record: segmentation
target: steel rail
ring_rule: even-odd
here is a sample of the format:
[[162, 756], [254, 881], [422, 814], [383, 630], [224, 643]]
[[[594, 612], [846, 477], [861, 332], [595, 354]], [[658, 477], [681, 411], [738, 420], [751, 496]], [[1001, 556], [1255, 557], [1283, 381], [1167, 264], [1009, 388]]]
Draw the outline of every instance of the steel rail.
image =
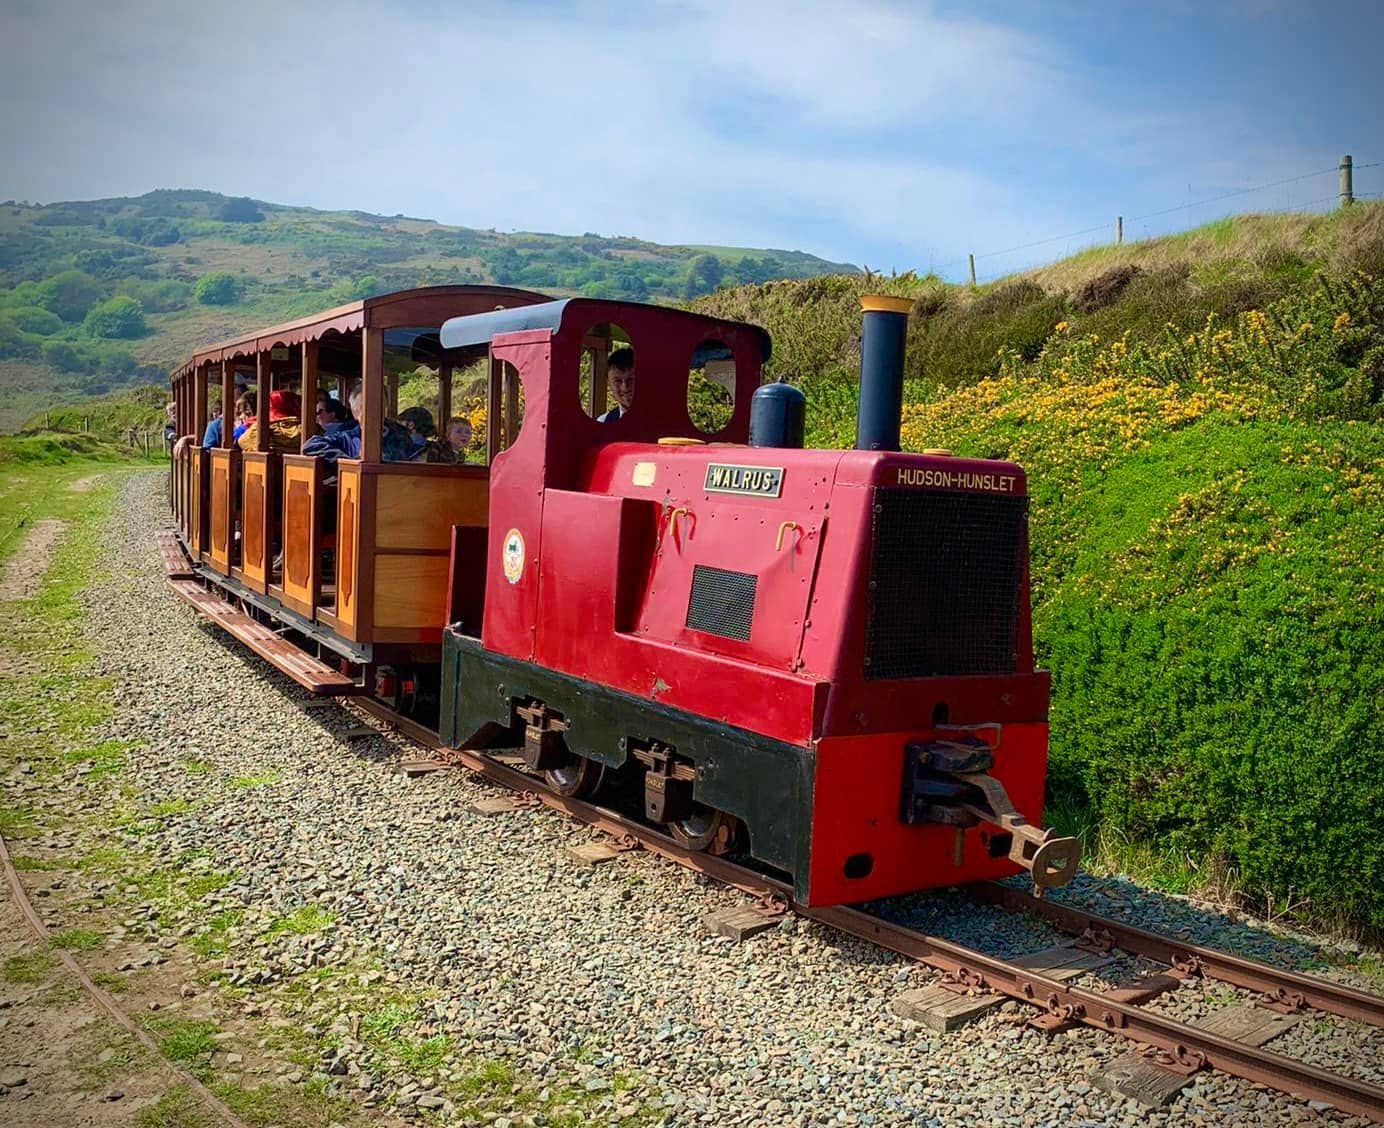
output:
[[1038, 898], [1021, 889], [986, 881], [967, 888], [966, 892], [977, 899], [1012, 912], [1029, 912], [1071, 935], [1080, 935], [1087, 930], [1107, 932], [1116, 947], [1192, 974], [1197, 974], [1269, 995], [1274, 1001], [1296, 1009], [1308, 1007], [1373, 1025], [1384, 1026], [1384, 999], [1342, 984], [1162, 936], [1049, 898]]
[[461, 766], [609, 833], [629, 849], [637, 845], [799, 915], [923, 963], [971, 987], [996, 992], [1043, 1009], [1066, 1022], [1091, 1026], [1161, 1050], [1190, 1074], [1204, 1066], [1308, 1100], [1316, 1100], [1384, 1124], [1384, 1087], [1331, 1073], [1308, 1064], [1165, 1017], [1109, 995], [1073, 987], [1002, 960], [845, 906], [810, 908], [794, 903], [789, 884], [719, 857], [682, 848], [670, 838], [612, 810], [556, 794], [538, 780], [475, 751], [444, 748], [436, 734], [369, 698], [341, 702], [391, 724], [407, 737], [441, 754], [444, 762]]
[[[186, 1085], [204, 1101], [229, 1128], [250, 1128], [247, 1124], [197, 1077], [166, 1055], [158, 1042], [123, 1010], [108, 991], [97, 985], [86, 970], [69, 951], [58, 949], [57, 956], [65, 968], [76, 977], [85, 992], [101, 1009], [144, 1048], [181, 1083]], [[45, 946], [51, 946], [52, 936], [43, 920], [35, 910], [14, 864], [4, 836], [0, 833], [0, 869], [13, 901], [19, 909], [34, 936]]]

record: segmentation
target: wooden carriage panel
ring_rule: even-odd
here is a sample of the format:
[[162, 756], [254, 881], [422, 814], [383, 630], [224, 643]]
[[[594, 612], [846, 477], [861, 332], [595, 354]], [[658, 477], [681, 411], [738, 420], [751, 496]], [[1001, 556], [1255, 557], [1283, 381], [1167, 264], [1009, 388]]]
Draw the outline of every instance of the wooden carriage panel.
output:
[[190, 541], [192, 534], [192, 485], [193, 481], [192, 450], [185, 447], [180, 454], [177, 465], [179, 497], [179, 526], [183, 534], [185, 542]]
[[381, 473], [377, 484], [376, 529], [375, 541], [378, 552], [400, 549], [449, 550], [452, 526], [486, 526], [488, 522], [489, 481], [482, 468], [436, 466], [426, 468], [434, 473]]
[[195, 561], [209, 548], [207, 509], [210, 455], [200, 447], [195, 447], [191, 454], [191, 482], [189, 548]]
[[224, 575], [229, 575], [235, 551], [235, 532], [237, 515], [238, 451], [232, 449], [216, 448], [211, 451], [210, 494], [210, 554], [212, 567]]
[[449, 552], [445, 550], [437, 554], [397, 554], [377, 553], [375, 559], [374, 626], [377, 637], [399, 629], [431, 632], [419, 641], [439, 641], [449, 599], [448, 580]]
[[276, 593], [287, 607], [307, 617], [314, 617], [321, 595], [319, 538], [321, 533], [321, 509], [323, 494], [321, 461], [310, 456], [285, 455], [283, 459], [283, 511], [282, 532], [284, 557], [281, 588]]
[[254, 451], [242, 453], [242, 577], [248, 586], [264, 594], [268, 593], [277, 528], [275, 497], [276, 461], [280, 456], [269, 452]]
[[368, 569], [362, 569], [362, 558], [369, 560], [368, 551], [362, 552], [361, 533], [366, 523], [362, 521], [363, 494], [367, 480], [359, 463], [340, 461], [338, 465], [338, 507], [336, 565], [336, 596], [333, 629], [346, 638], [362, 642], [361, 594], [368, 588]]

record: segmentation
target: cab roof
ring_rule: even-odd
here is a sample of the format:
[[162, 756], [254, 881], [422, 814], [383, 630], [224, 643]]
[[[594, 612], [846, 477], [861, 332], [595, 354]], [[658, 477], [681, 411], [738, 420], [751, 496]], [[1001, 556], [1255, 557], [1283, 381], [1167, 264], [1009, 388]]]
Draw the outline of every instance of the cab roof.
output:
[[597, 299], [575, 298], [480, 313], [452, 318], [443, 323], [440, 333], [441, 346], [446, 349], [463, 349], [487, 344], [497, 335], [532, 330], [547, 330], [557, 335], [569, 320], [584, 327], [598, 321], [619, 323], [622, 312], [632, 309], [651, 311], [683, 323], [693, 322], [704, 324], [708, 336], [715, 336], [718, 329], [729, 326], [759, 340], [762, 362], [771, 356], [771, 340], [767, 331], [757, 325], [714, 318], [681, 310], [649, 304]]

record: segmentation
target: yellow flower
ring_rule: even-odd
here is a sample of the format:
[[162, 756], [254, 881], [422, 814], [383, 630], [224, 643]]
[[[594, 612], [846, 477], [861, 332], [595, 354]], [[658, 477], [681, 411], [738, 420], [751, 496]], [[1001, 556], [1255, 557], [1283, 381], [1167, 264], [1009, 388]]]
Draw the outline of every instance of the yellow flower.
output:
[[1349, 312], [1343, 310], [1336, 318], [1333, 324], [1333, 332], [1338, 333], [1342, 332], [1349, 324], [1351, 320]]
[[1054, 332], [1065, 332], [1071, 327], [1069, 322], [1064, 320], [1057, 323], [1054, 328]]

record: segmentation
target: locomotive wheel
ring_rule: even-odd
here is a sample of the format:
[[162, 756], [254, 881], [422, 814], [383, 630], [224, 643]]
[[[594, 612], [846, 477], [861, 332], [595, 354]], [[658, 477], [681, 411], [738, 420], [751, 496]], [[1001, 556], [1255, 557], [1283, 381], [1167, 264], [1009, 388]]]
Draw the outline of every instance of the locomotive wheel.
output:
[[544, 773], [545, 779], [551, 787], [564, 797], [578, 799], [586, 798], [594, 794], [603, 780], [605, 765], [597, 761], [573, 755], [568, 763], [558, 768], [549, 770]]
[[714, 855], [720, 855], [730, 852], [735, 839], [738, 826], [736, 818], [717, 809], [693, 802], [692, 812], [688, 817], [666, 824], [670, 835], [685, 849], [695, 851], [705, 851]]

